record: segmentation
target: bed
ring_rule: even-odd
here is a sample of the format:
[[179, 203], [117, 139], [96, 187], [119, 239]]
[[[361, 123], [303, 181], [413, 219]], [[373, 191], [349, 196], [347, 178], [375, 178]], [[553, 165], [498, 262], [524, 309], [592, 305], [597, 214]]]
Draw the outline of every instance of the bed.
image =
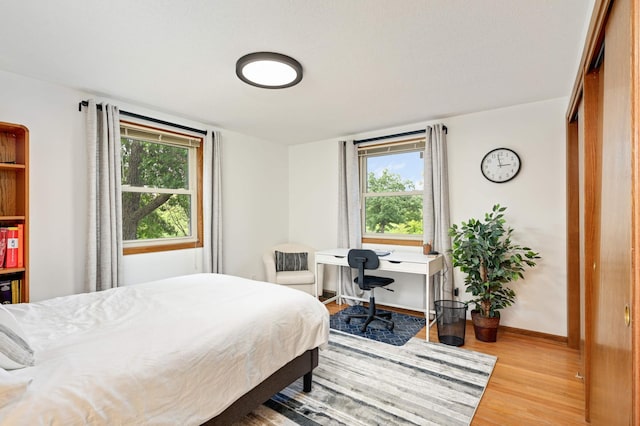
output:
[[328, 341], [329, 324], [327, 308], [310, 295], [281, 286], [220, 274], [196, 274], [98, 292], [68, 296], [35, 303], [2, 306], [17, 320], [34, 355], [34, 366], [1, 371], [0, 416], [4, 424], [48, 424], [57, 425], [94, 424], [159, 424], [176, 425], [227, 424], [250, 411], [275, 393], [303, 375], [306, 390], [310, 389], [312, 369], [318, 364], [318, 348]]

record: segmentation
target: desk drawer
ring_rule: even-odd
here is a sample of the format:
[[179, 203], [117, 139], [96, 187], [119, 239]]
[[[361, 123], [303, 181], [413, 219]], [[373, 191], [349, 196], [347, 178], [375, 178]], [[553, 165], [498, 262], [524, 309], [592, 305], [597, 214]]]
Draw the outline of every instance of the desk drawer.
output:
[[422, 274], [426, 274], [427, 267], [425, 263], [418, 263], [402, 261], [397, 261], [381, 260], [379, 270], [392, 271], [408, 273]]
[[319, 254], [316, 254], [316, 263], [321, 264], [337, 265], [346, 266], [348, 265], [348, 261], [346, 256], [339, 256]]

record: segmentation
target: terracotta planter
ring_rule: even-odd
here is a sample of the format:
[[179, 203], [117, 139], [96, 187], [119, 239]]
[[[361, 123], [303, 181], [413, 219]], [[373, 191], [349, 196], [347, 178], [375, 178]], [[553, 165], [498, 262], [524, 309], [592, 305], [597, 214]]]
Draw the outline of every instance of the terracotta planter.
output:
[[500, 320], [499, 316], [494, 318], [486, 318], [480, 315], [478, 310], [472, 310], [471, 313], [472, 320], [474, 327], [475, 336], [477, 340], [485, 342], [496, 342], [497, 336], [497, 332]]

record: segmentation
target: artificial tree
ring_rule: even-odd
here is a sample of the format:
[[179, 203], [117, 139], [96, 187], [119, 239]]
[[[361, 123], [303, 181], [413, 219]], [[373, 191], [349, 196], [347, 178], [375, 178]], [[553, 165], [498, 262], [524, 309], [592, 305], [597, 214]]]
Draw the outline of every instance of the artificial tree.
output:
[[[466, 292], [470, 293], [474, 297], [469, 303], [475, 303], [475, 308], [472, 312], [472, 317], [476, 326], [475, 317], [486, 318], [498, 318], [494, 321], [496, 329], [499, 321], [499, 310], [510, 306], [514, 303], [516, 294], [507, 284], [524, 277], [525, 268], [537, 266], [535, 260], [540, 258], [539, 253], [535, 252], [528, 247], [521, 246], [513, 242], [511, 238], [513, 230], [507, 226], [504, 217], [505, 208], [496, 203], [490, 213], [485, 214], [484, 220], [471, 219], [458, 225], [454, 224], [449, 230], [449, 235], [452, 239], [452, 262], [454, 267], [458, 267], [460, 271], [466, 274], [465, 281]], [[495, 341], [495, 330], [489, 338]], [[478, 338], [478, 328], [475, 334]]]

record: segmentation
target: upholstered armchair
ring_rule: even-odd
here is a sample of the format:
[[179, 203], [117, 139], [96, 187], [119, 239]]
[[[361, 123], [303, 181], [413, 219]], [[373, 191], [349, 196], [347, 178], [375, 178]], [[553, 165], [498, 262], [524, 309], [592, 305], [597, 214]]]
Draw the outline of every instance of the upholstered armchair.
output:
[[[315, 296], [314, 292], [315, 288], [314, 284], [315, 280], [315, 249], [306, 245], [294, 243], [285, 243], [271, 247], [263, 256], [263, 262], [265, 270], [266, 281], [291, 287], [308, 293]], [[323, 270], [320, 268], [318, 283], [318, 292], [322, 295]]]

